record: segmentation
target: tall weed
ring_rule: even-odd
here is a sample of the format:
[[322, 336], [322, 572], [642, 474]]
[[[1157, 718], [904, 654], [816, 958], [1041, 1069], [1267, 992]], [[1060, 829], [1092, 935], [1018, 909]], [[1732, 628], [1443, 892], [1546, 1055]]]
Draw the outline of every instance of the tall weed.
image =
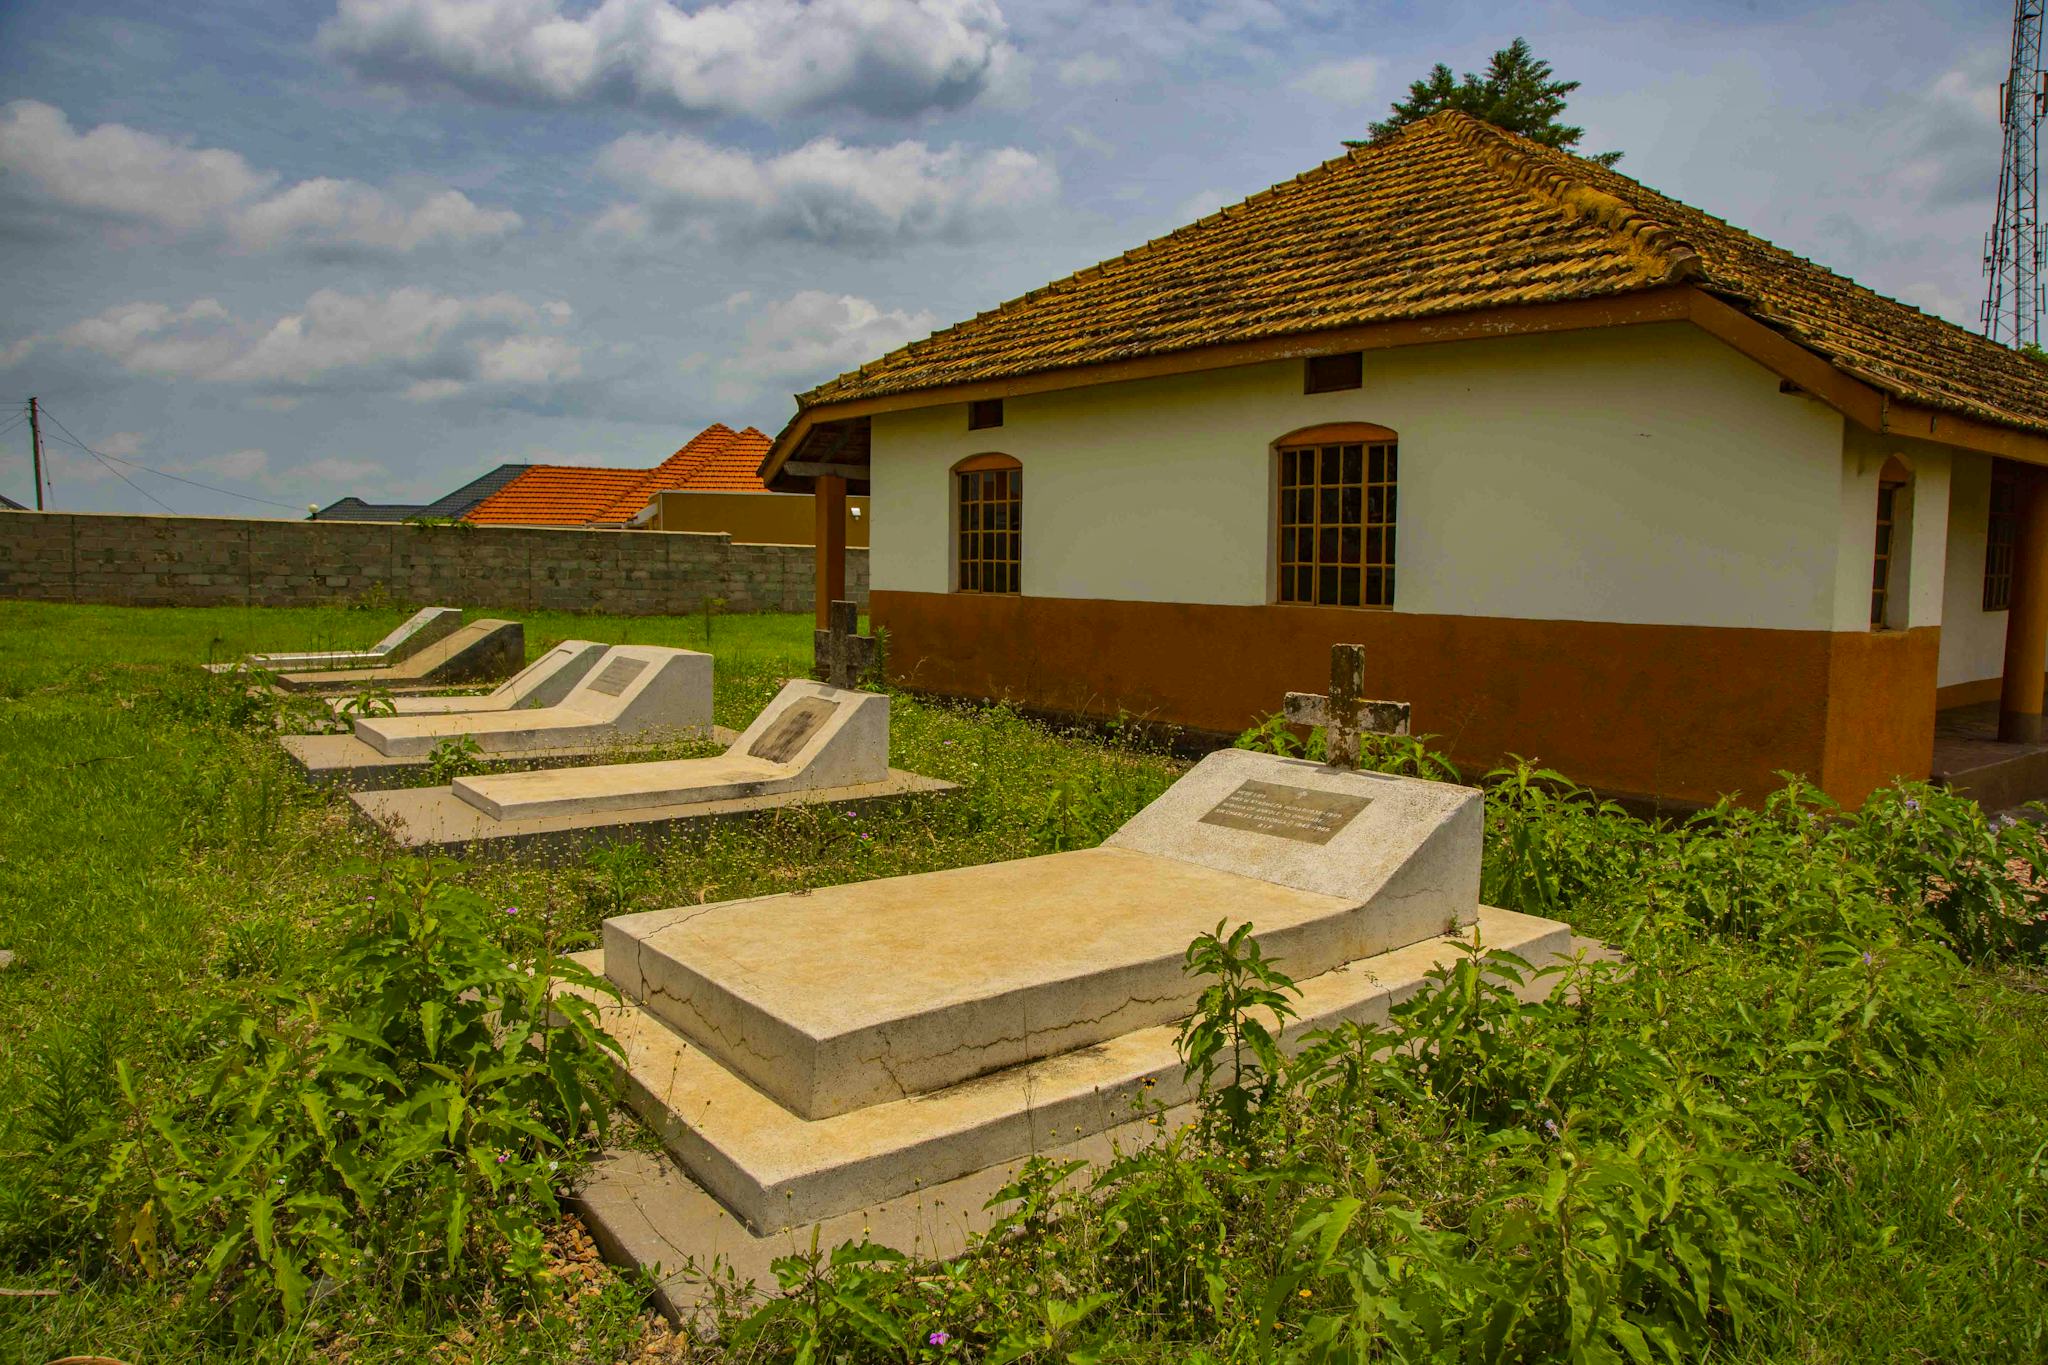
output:
[[115, 1219], [116, 1241], [136, 1270], [151, 1277], [190, 1276], [196, 1297], [219, 1296], [243, 1337], [297, 1322], [316, 1291], [369, 1290], [432, 1306], [482, 1266], [515, 1284], [540, 1272], [542, 1225], [559, 1215], [555, 1194], [589, 1127], [601, 1129], [608, 1111], [607, 1054], [617, 1049], [597, 1028], [594, 1006], [574, 995], [549, 1000], [557, 982], [601, 991], [603, 985], [499, 907], [422, 871], [398, 873], [350, 914], [349, 932], [337, 951], [303, 977], [263, 991], [253, 1006], [231, 1005], [197, 1021], [189, 1041], [195, 1078], [176, 1102], [136, 1116], [127, 1136], [106, 1153], [102, 1182], [131, 1191]]

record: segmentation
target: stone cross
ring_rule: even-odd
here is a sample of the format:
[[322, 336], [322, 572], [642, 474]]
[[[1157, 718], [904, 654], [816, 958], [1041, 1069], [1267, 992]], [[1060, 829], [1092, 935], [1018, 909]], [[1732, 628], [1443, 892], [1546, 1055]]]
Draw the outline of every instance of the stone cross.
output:
[[874, 660], [876, 643], [873, 637], [857, 634], [858, 610], [855, 602], [839, 600], [831, 602], [828, 615], [829, 629], [814, 630], [814, 673], [834, 687], [853, 688], [867, 672]]
[[1288, 722], [1325, 729], [1327, 764], [1355, 769], [1358, 763], [1361, 733], [1408, 735], [1410, 723], [1409, 703], [1361, 699], [1364, 661], [1364, 646], [1353, 644], [1332, 645], [1330, 690], [1327, 695], [1290, 692], [1285, 696], [1284, 713]]

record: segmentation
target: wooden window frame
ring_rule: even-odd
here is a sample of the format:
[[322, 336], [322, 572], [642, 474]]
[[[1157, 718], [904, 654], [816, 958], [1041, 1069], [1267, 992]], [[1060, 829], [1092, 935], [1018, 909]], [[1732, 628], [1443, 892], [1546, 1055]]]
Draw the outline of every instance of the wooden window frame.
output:
[[1328, 355], [1308, 357], [1304, 362], [1304, 394], [1312, 394], [1356, 390], [1362, 387], [1363, 369], [1363, 351], [1352, 351]]
[[1000, 428], [1004, 425], [1004, 400], [1000, 397], [973, 400], [968, 403], [967, 429], [978, 430]]
[[[983, 596], [1021, 596], [1022, 554], [1022, 462], [1014, 457], [990, 451], [963, 459], [949, 469], [951, 583], [953, 592]], [[998, 507], [1002, 511], [993, 519], [1002, 525], [980, 525]]]
[[1899, 562], [1897, 535], [1899, 527], [1898, 500], [1902, 490], [1909, 490], [1912, 482], [1912, 467], [1896, 456], [1891, 456], [1879, 473], [1874, 535], [1871, 599], [1869, 629], [1875, 632], [1887, 629], [1896, 584], [1896, 573]]
[[2009, 610], [2017, 543], [2019, 478], [2010, 468], [1994, 464], [1987, 507], [1986, 549], [1982, 591], [1982, 609], [1987, 612]]
[[[1391, 611], [1397, 601], [1398, 433], [1371, 422], [1323, 423], [1293, 431], [1272, 443], [1272, 548], [1268, 562], [1274, 579], [1271, 600], [1280, 605]], [[1311, 459], [1309, 483], [1290, 475], [1290, 462]], [[1345, 493], [1355, 493], [1355, 521], [1352, 506]]]

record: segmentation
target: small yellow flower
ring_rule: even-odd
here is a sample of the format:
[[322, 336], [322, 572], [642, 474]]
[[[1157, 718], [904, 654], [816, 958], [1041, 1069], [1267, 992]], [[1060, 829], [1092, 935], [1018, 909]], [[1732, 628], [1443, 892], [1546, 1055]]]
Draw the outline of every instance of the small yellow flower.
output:
[[1299, 1297], [1305, 1300], [1311, 1298], [1311, 1289], [1304, 1287], [1298, 1291]]

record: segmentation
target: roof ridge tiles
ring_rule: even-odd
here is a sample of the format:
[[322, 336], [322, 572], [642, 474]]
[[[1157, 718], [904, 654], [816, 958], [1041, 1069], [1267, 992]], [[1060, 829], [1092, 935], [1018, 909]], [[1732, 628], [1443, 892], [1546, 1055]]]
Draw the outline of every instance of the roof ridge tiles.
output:
[[[1704, 263], [1696, 249], [1668, 225], [1644, 213], [1640, 208], [1569, 173], [1563, 167], [1540, 163], [1508, 140], [1510, 136], [1475, 118], [1461, 114], [1444, 122], [1449, 135], [1497, 174], [1531, 192], [1547, 198], [1574, 217], [1590, 219], [1629, 241], [1633, 253], [1663, 266], [1655, 282], [1669, 284], [1694, 279], [1704, 273]], [[1571, 154], [1559, 153], [1560, 160]]]

